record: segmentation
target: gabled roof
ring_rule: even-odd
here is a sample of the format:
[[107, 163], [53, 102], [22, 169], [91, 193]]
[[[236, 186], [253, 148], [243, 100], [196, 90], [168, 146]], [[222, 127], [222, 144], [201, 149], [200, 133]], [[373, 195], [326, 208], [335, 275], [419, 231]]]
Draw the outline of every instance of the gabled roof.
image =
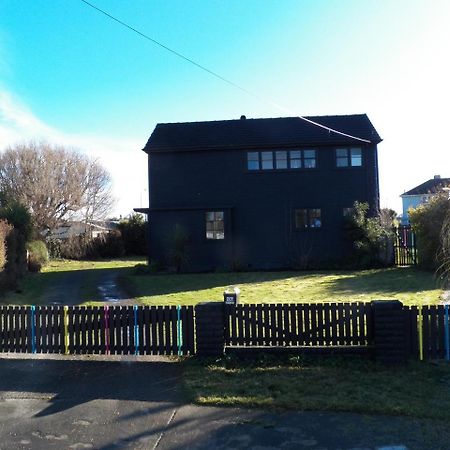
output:
[[[331, 132], [316, 125], [307, 122], [298, 117], [247, 119], [219, 121], [158, 124], [149, 139], [144, 149], [146, 153], [182, 150], [256, 148], [267, 147], [305, 145], [349, 144], [353, 145], [364, 144], [360, 141]], [[323, 116], [309, 116], [308, 119], [347, 134], [367, 140], [375, 144], [379, 143], [381, 139], [366, 114], [357, 115]]]
[[401, 197], [407, 195], [417, 195], [434, 194], [442, 190], [442, 188], [450, 185], [450, 178], [434, 178], [425, 182], [402, 194]]

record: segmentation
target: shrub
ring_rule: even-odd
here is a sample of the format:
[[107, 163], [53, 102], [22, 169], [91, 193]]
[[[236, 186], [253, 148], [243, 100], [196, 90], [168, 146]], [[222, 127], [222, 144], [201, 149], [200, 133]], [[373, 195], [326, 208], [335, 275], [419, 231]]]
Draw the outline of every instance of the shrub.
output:
[[438, 268], [442, 263], [441, 246], [441, 235], [445, 219], [450, 212], [450, 203], [447, 193], [442, 193], [432, 197], [429, 202], [409, 211], [410, 220], [413, 230], [416, 235], [417, 239], [418, 263], [422, 268], [434, 270]]
[[145, 222], [141, 214], [136, 213], [119, 223], [119, 229], [121, 233], [125, 252], [126, 255], [143, 255], [147, 254], [147, 222]]
[[171, 232], [168, 236], [167, 240], [168, 250], [168, 260], [171, 266], [175, 268], [176, 272], [179, 273], [183, 270], [185, 270], [190, 260], [188, 250], [189, 237], [185, 229], [180, 225], [176, 224]]
[[4, 220], [0, 220], [0, 271], [2, 271], [6, 263], [7, 256], [7, 252], [6, 241], [8, 235], [11, 231], [12, 230], [12, 226], [8, 224], [8, 222]]
[[393, 223], [388, 218], [393, 215], [386, 212], [373, 217], [368, 217], [369, 207], [368, 203], [354, 202], [352, 214], [346, 218], [345, 226], [345, 230], [347, 237], [353, 244], [354, 251], [349, 260], [349, 265], [360, 268], [366, 268], [384, 266], [388, 265], [392, 263], [392, 255]]
[[90, 258], [111, 258], [120, 257], [124, 256], [125, 252], [124, 244], [122, 238], [120, 231], [116, 230], [97, 237], [88, 242], [87, 245], [86, 256]]
[[49, 254], [46, 245], [43, 241], [39, 240], [29, 242], [27, 245], [28, 255], [28, 270], [34, 272], [38, 272], [42, 267], [48, 263], [49, 258]]

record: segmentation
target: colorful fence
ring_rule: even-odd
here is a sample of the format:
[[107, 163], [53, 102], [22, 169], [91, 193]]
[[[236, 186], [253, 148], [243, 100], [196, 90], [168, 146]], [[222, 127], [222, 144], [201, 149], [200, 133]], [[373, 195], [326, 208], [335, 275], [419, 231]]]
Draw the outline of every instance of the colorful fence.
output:
[[319, 346], [369, 346], [372, 342], [372, 334], [371, 305], [367, 303], [325, 303], [321, 304], [259, 304], [226, 306], [225, 329], [225, 346], [270, 346], [293, 347], [304, 346], [308, 347]]
[[393, 229], [395, 234], [393, 246], [394, 250], [394, 264], [398, 266], [417, 265], [417, 253], [416, 236], [413, 232], [410, 225], [403, 225]]
[[20, 306], [0, 306], [0, 352], [56, 353], [77, 354], [94, 354], [179, 355], [194, 354], [194, 307], [178, 306], [115, 306], [89, 307], [73, 306], [69, 307], [55, 306], [26, 307]]
[[412, 357], [422, 360], [431, 359], [445, 359], [450, 360], [450, 305], [436, 305], [438, 306], [408, 307], [403, 307], [407, 318], [406, 323], [410, 344], [410, 352]]
[[[450, 305], [406, 307], [397, 302], [400, 308], [396, 313], [388, 311], [382, 318], [385, 322], [378, 331], [384, 333], [383, 341], [375, 332], [374, 305], [369, 303], [278, 304], [225, 305], [216, 304], [219, 309], [210, 313], [215, 316], [195, 324], [194, 306], [103, 306], [99, 307], [65, 306], [0, 306], [0, 352], [82, 354], [148, 355], [194, 355], [200, 330], [208, 343], [215, 339], [222, 340], [222, 347], [235, 348], [335, 348], [352, 349], [376, 347], [377, 335], [379, 345], [386, 346], [386, 339], [397, 342], [405, 356], [421, 360], [436, 359], [450, 359]], [[214, 319], [218, 315], [223, 316], [223, 321]], [[218, 330], [210, 331], [211, 325]]]

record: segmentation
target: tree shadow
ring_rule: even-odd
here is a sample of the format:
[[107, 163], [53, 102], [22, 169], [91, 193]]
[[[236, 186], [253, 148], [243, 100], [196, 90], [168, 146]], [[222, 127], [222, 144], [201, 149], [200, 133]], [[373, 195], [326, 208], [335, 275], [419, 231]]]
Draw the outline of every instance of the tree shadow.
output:
[[346, 276], [333, 278], [325, 283], [325, 288], [330, 294], [343, 296], [359, 294], [364, 295], [370, 295], [384, 293], [388, 295], [413, 293], [434, 290], [438, 288], [437, 283], [432, 273], [412, 267], [407, 267], [403, 268], [397, 268], [366, 270], [355, 272], [349, 272]]
[[103, 361], [95, 360], [39, 359], [0, 359], [0, 392], [28, 393], [39, 394], [49, 398], [48, 407], [36, 414], [36, 418], [51, 415], [90, 401], [102, 399], [143, 401], [156, 403], [149, 408], [148, 413], [154, 413], [174, 406], [170, 404], [181, 404], [183, 400], [181, 385], [181, 370], [179, 364], [175, 362], [109, 361], [105, 357]]

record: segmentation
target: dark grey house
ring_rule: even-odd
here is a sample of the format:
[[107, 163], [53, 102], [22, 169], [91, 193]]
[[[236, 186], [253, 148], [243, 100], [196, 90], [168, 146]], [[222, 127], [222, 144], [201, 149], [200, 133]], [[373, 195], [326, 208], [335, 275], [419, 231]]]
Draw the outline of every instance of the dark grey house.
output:
[[144, 211], [149, 215], [150, 258], [166, 265], [174, 239], [170, 237], [176, 224], [180, 226], [188, 237], [187, 253], [188, 261], [187, 270], [198, 271], [237, 267], [245, 269], [276, 269], [325, 264], [338, 261], [352, 250], [343, 235], [344, 218], [355, 200], [368, 202], [373, 214], [379, 207], [377, 144], [382, 140], [366, 115], [308, 117], [308, 119], [343, 133], [337, 133], [310, 123], [299, 117], [259, 119], [247, 119], [207, 122], [158, 124], [143, 150], [148, 154], [149, 168], [149, 208]]

